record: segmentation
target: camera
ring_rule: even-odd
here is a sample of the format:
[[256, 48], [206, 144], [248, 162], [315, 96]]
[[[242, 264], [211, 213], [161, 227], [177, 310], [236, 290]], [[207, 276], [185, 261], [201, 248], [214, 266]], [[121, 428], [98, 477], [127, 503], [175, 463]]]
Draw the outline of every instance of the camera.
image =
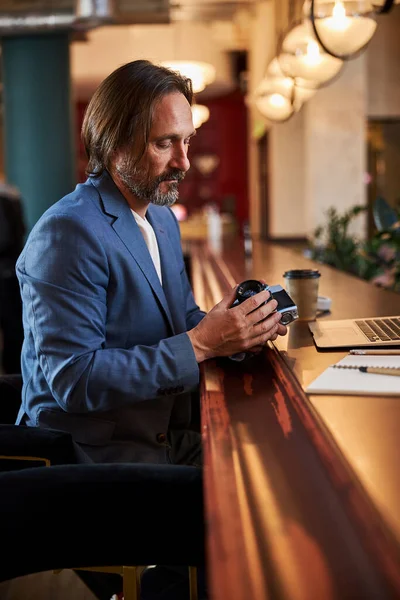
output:
[[281, 323], [285, 325], [289, 324], [298, 318], [298, 312], [296, 304], [283, 288], [279, 285], [271, 286], [264, 284], [257, 280], [247, 280], [239, 284], [236, 293], [236, 297], [232, 306], [235, 306], [243, 302], [252, 296], [264, 290], [270, 290], [271, 295], [267, 302], [274, 299], [279, 303], [275, 311], [282, 313]]

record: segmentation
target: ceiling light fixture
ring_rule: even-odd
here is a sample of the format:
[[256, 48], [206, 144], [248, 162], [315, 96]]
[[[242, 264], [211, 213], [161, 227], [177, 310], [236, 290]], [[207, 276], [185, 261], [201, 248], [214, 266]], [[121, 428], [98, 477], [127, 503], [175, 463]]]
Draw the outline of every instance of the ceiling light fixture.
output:
[[170, 61], [165, 61], [161, 62], [161, 65], [179, 73], [187, 78], [191, 79], [194, 93], [198, 93], [204, 90], [206, 86], [213, 82], [216, 76], [216, 71], [214, 66], [208, 63], [200, 61], [195, 61], [174, 60]]
[[271, 93], [273, 94], [260, 95], [256, 97], [255, 104], [260, 113], [269, 120], [277, 122], [283, 122], [289, 119], [294, 114], [294, 109], [290, 100], [279, 93]]
[[267, 68], [265, 77], [261, 80], [254, 93], [252, 101], [263, 116], [272, 121], [279, 122], [283, 122], [289, 119], [294, 113], [299, 111], [303, 104], [315, 94], [317, 88], [311, 83], [299, 78], [286, 77], [281, 70], [278, 59], [274, 58]]
[[294, 100], [293, 79], [283, 77], [279, 78], [267, 74], [257, 87], [255, 91], [253, 101], [259, 112], [266, 118], [272, 121], [279, 122], [283, 122], [289, 119], [295, 111]]
[[204, 123], [209, 120], [210, 112], [207, 106], [195, 103], [191, 106], [193, 122], [195, 129], [197, 129]]
[[348, 60], [356, 56], [365, 49], [375, 32], [377, 27], [375, 12], [372, 0], [306, 0], [303, 6], [303, 12], [305, 21], [312, 30], [317, 41], [326, 53], [337, 59]]
[[299, 78], [285, 77], [280, 66], [278, 58], [274, 58], [269, 65], [267, 69], [267, 78], [275, 78], [276, 84], [279, 85], [279, 80], [281, 80], [281, 84], [287, 89], [292, 89], [294, 106], [296, 111], [300, 109], [302, 105], [316, 93], [317, 87], [314, 82]]
[[298, 78], [307, 82], [315, 87], [319, 87], [329, 82], [338, 74], [342, 67], [343, 63], [340, 59], [332, 56], [324, 51], [317, 41], [307, 24], [302, 23], [294, 26], [289, 31], [283, 38], [278, 49], [278, 59], [280, 68], [285, 75], [294, 78]]

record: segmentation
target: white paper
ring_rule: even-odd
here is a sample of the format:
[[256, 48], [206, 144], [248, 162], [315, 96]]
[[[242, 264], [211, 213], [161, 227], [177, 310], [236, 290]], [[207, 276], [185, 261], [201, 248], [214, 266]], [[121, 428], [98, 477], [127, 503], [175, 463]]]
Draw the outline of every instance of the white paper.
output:
[[[361, 372], [356, 369], [339, 369], [332, 366], [327, 369], [319, 376], [306, 388], [306, 392], [312, 394], [329, 394], [333, 395], [337, 394], [356, 395], [400, 395], [400, 376], [374, 374]], [[391, 367], [400, 368], [400, 356], [393, 355], [367, 356], [349, 355], [337, 363], [337, 365], [376, 367]]]

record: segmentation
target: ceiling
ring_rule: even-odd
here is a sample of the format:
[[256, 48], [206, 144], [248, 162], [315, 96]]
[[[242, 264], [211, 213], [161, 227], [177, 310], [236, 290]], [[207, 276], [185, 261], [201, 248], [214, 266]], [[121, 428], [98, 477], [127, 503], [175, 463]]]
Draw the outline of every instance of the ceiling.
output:
[[197, 21], [226, 20], [230, 20], [236, 15], [239, 10], [247, 8], [254, 4], [256, 0], [170, 0], [170, 10], [171, 20], [176, 21], [184, 20]]
[[[227, 55], [233, 51], [240, 51], [246, 49], [249, 13], [258, 0], [0, 0], [0, 36], [33, 33], [64, 28], [66, 21], [73, 32], [73, 40], [79, 43], [71, 45], [71, 78], [76, 97], [89, 98], [102, 79], [117, 66], [132, 59], [145, 57], [156, 62], [165, 59], [180, 58], [213, 62], [217, 69], [217, 79], [207, 90], [208, 95], [219, 95], [228, 92], [235, 84], [231, 66]], [[179, 45], [186, 56], [172, 56], [171, 47], [175, 48]]]
[[[256, 0], [1, 0], [0, 13], [0, 29], [3, 35], [18, 30], [43, 27], [45, 22], [46, 28], [56, 27], [58, 22], [65, 24], [65, 17], [69, 17], [74, 20], [73, 25], [80, 29], [92, 26], [99, 22], [106, 22], [116, 24], [154, 24], [178, 21], [198, 21], [231, 20], [239, 10], [254, 4]], [[39, 23], [42, 17], [43, 23]], [[36, 16], [36, 20], [31, 19]]]
[[97, 86], [116, 66], [137, 58], [146, 58], [154, 62], [177, 59], [188, 60], [200, 60], [212, 63], [216, 69], [216, 79], [199, 98], [223, 95], [236, 87], [234, 67], [230, 54], [235, 51], [241, 51], [247, 48], [247, 33], [249, 29], [249, 12], [255, 0], [116, 0], [112, 19], [108, 20], [108, 26], [97, 28], [86, 32], [86, 43], [72, 46], [72, 79], [76, 96], [82, 99], [90, 97]]

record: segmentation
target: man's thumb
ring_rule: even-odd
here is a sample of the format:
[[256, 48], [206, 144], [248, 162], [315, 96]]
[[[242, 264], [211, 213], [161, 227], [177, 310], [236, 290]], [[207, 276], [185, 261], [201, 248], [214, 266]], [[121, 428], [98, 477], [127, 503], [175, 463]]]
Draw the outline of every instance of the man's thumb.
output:
[[238, 285], [239, 284], [235, 284], [231, 290], [225, 294], [223, 298], [220, 303], [221, 306], [226, 308], [230, 308], [235, 300], [236, 298], [236, 293]]

